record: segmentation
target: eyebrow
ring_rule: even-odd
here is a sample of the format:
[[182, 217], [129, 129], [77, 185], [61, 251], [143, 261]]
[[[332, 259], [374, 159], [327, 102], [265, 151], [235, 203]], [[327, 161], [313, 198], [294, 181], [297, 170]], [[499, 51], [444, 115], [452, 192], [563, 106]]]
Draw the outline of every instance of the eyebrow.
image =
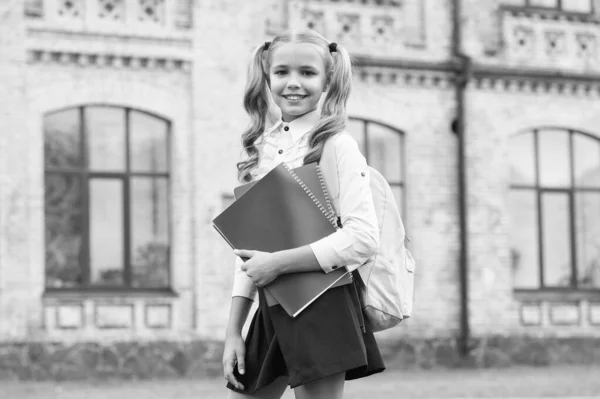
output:
[[[307, 64], [308, 65], [302, 65], [301, 64], [300, 69], [318, 69], [316, 66]], [[285, 64], [278, 64], [280, 65], [275, 65], [271, 67], [273, 68], [288, 68], [289, 66]]]

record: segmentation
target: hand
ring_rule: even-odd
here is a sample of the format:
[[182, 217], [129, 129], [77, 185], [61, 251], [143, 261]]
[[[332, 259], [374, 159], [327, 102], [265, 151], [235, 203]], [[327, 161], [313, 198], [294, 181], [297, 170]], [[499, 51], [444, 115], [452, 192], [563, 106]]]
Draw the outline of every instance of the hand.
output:
[[242, 375], [245, 373], [245, 344], [243, 338], [238, 334], [226, 336], [223, 357], [223, 370], [225, 379], [237, 389], [244, 390], [244, 386], [234, 377], [234, 369], [237, 363], [238, 372]]
[[254, 282], [258, 287], [262, 287], [268, 284], [277, 278], [279, 274], [277, 264], [272, 253], [249, 250], [234, 250], [234, 253], [241, 258], [249, 258], [241, 267], [241, 268]]

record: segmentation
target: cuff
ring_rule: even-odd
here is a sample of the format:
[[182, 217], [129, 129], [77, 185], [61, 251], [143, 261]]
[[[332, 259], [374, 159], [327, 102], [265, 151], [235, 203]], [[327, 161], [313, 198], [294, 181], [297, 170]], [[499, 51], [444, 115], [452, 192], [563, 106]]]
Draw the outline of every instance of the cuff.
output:
[[252, 279], [246, 276], [239, 276], [239, 275], [235, 277], [233, 287], [232, 293], [232, 297], [238, 296], [245, 297], [249, 299], [254, 301], [256, 295], [257, 289]]
[[310, 248], [311, 248], [319, 264], [325, 273], [329, 273], [334, 270], [343, 265], [343, 261], [339, 255], [335, 250], [332, 245], [329, 241], [329, 237], [325, 237], [320, 240], [310, 244]]

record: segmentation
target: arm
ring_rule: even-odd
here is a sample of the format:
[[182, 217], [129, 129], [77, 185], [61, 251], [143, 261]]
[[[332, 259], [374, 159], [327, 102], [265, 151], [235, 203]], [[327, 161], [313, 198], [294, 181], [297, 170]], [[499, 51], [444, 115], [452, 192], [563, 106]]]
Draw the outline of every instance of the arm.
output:
[[[311, 247], [324, 272], [329, 272], [340, 266], [350, 267], [354, 268], [361, 265], [375, 253], [379, 245], [379, 226], [373, 202], [373, 195], [371, 191], [369, 170], [366, 160], [360, 151], [356, 142], [349, 134], [343, 133], [330, 139], [335, 141], [327, 144], [330, 150], [324, 154], [327, 158], [322, 159], [323, 173], [329, 171], [330, 176], [325, 175], [328, 186], [335, 184], [331, 189], [333, 205], [341, 218], [343, 227], [332, 234], [312, 244]], [[337, 176], [330, 175], [337, 172]]]
[[280, 275], [289, 273], [315, 271], [322, 270], [310, 246], [307, 245], [302, 247], [270, 253], [247, 250], [234, 250], [235, 254], [241, 257], [250, 258], [241, 266], [241, 270], [259, 287], [265, 286]]
[[237, 296], [232, 298], [231, 306], [228, 324], [226, 332], [225, 344], [223, 356], [223, 370], [225, 379], [238, 389], [244, 389], [244, 386], [235, 378], [234, 371], [237, 363], [238, 372], [243, 375], [245, 372], [245, 344], [241, 334], [243, 326], [246, 320], [253, 301], [248, 298]]
[[307, 246], [276, 252], [271, 254], [257, 251], [237, 250], [233, 252], [238, 256], [250, 258], [241, 268], [259, 287], [266, 285], [282, 274], [296, 272], [320, 270], [328, 273], [342, 266], [359, 266], [374, 254], [379, 244], [379, 229], [371, 192], [368, 169], [365, 158], [361, 153], [355, 140], [346, 133], [335, 137], [335, 152], [339, 183], [339, 202], [338, 207], [344, 227], [324, 238]]

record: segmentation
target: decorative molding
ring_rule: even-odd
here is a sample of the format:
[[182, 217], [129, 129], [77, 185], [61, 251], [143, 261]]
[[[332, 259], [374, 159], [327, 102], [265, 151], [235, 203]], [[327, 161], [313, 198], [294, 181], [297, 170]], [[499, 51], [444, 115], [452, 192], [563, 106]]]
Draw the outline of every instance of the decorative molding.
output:
[[135, 321], [134, 322], [135, 314], [135, 306], [133, 303], [127, 304], [95, 303], [94, 310], [94, 321], [96, 328], [103, 329], [128, 329], [133, 328]]
[[364, 82], [372, 84], [393, 85], [398, 85], [406, 87], [419, 87], [426, 88], [447, 89], [453, 87], [454, 75], [449, 73], [435, 71], [399, 69], [374, 67], [355, 67], [354, 72], [355, 77]]
[[181, 71], [187, 73], [191, 72], [191, 64], [190, 60], [160, 57], [140, 56], [109, 54], [70, 52], [35, 49], [28, 50], [28, 64], [58, 64], [68, 66], [91, 67], [125, 69], [138, 69], [172, 71]]
[[563, 21], [600, 24], [600, 19], [594, 14], [571, 12], [563, 11], [549, 8], [535, 7], [525, 7], [506, 5], [500, 5], [500, 12], [510, 14], [515, 17], [545, 20]]
[[503, 39], [503, 62], [512, 67], [536, 68], [582, 72], [600, 72], [599, 45], [600, 39], [600, 19], [587, 15], [558, 13], [554, 11], [549, 13], [536, 10], [502, 7], [500, 11], [501, 27], [501, 35]]
[[520, 309], [520, 320], [522, 325], [527, 326], [540, 326], [542, 323], [542, 311], [540, 303], [522, 303]]
[[157, 329], [172, 328], [173, 310], [171, 304], [146, 304], [144, 308], [144, 317], [145, 327], [152, 329]]
[[42, 18], [44, 15], [44, 6], [43, 1], [45, 0], [26, 0], [25, 5], [25, 16], [31, 18]]
[[27, 0], [25, 7], [25, 15], [31, 19], [55, 27], [74, 28], [86, 32], [92, 31], [97, 29], [108, 30], [112, 29], [129, 31], [134, 30], [145, 30], [150, 31], [158, 29], [160, 32], [189, 30], [193, 24], [193, 0]]
[[55, 306], [55, 327], [59, 329], [82, 329], [85, 325], [85, 318], [84, 307], [82, 303], [75, 303], [69, 304], [65, 303], [60, 305]]
[[470, 89], [494, 91], [546, 95], [546, 94], [555, 95], [581, 97], [591, 97], [595, 98], [600, 96], [600, 81], [595, 82], [591, 81], [580, 81], [556, 78], [552, 80], [532, 77], [490, 76], [479, 76], [469, 80], [468, 89]]
[[590, 325], [595, 326], [600, 326], [600, 302], [589, 302], [588, 305], [588, 321]]
[[550, 324], [555, 325], [575, 326], [581, 324], [581, 315], [580, 306], [578, 302], [571, 303], [551, 303], [548, 308]]
[[325, 0], [317, 1], [295, 0], [270, 0], [267, 9], [265, 30], [268, 35], [276, 35], [287, 29], [311, 28], [317, 31], [329, 39], [345, 45], [352, 54], [371, 55], [398, 56], [425, 49], [425, 19], [424, 2], [420, 0], [352, 0], [342, 1]]

